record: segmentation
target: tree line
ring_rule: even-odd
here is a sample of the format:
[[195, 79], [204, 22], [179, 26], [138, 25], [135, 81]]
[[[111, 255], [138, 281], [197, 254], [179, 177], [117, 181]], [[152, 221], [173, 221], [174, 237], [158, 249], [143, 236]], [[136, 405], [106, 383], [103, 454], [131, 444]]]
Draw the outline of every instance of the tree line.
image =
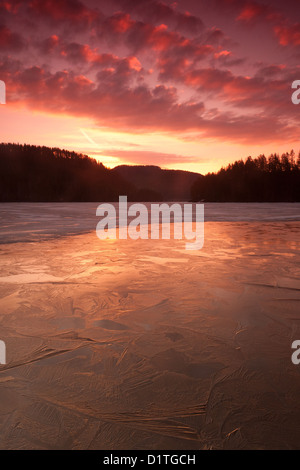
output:
[[158, 200], [162, 197], [150, 189], [146, 191], [140, 190], [117, 174], [92, 158], [75, 152], [42, 146], [11, 144], [1, 143], [0, 148], [0, 202], [83, 202], [106, 201], [118, 201], [120, 195], [127, 195], [129, 200], [136, 201], [143, 200]]
[[0, 148], [0, 202], [85, 202], [118, 201], [120, 195], [127, 195], [129, 201], [166, 201], [171, 187], [174, 199], [180, 200], [184, 184], [191, 189], [191, 201], [222, 202], [300, 202], [300, 151], [297, 157], [293, 150], [282, 155], [272, 154], [267, 158], [263, 155], [253, 159], [249, 157], [245, 160], [238, 160], [215, 173], [209, 173], [205, 176], [192, 174], [188, 175], [175, 174], [170, 170], [161, 171], [164, 177], [159, 185], [154, 185], [158, 177], [152, 166], [134, 167], [128, 177], [125, 167], [119, 167], [113, 170], [107, 168], [101, 163], [85, 155], [71, 151], [41, 146], [1, 143]]
[[293, 150], [281, 155], [274, 153], [268, 157], [261, 155], [256, 158], [249, 157], [245, 160], [238, 160], [215, 173], [209, 173], [204, 176], [199, 176], [192, 186], [191, 191], [191, 196], [193, 201], [221, 202], [300, 202], [300, 151], [297, 158]]

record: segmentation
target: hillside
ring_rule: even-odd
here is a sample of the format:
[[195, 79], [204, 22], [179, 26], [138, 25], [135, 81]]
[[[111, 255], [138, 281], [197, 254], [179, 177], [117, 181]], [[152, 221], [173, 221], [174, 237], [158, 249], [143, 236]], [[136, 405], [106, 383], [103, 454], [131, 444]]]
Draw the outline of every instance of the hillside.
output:
[[145, 166], [137, 166], [121, 165], [113, 169], [113, 172], [123, 179], [132, 184], [139, 190], [151, 190], [160, 195], [160, 200], [167, 201], [186, 201], [190, 200], [191, 188], [193, 184], [201, 175], [191, 172], [179, 170], [172, 170], [162, 169], [157, 166], [153, 166], [149, 165]]
[[120, 195], [127, 195], [129, 201], [145, 201], [190, 200], [190, 187], [200, 175], [183, 171], [163, 170], [158, 167], [149, 166], [141, 167], [120, 166], [112, 170], [88, 156], [57, 148], [53, 148], [30, 145], [8, 144], [1, 143], [0, 148], [0, 202], [87, 202], [118, 201]]
[[52, 148], [29, 145], [7, 144], [0, 144], [0, 202], [68, 202], [117, 201], [120, 194], [128, 194], [132, 196], [136, 190], [116, 174], [114, 174], [100, 163], [84, 155], [57, 148]]

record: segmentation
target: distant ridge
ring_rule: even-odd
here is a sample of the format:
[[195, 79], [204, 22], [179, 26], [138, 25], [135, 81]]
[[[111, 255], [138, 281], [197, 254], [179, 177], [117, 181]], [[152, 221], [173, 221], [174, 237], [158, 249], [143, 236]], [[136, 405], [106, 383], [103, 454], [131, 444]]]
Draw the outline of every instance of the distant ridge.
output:
[[156, 199], [160, 199], [162, 201], [188, 201], [191, 197], [191, 187], [202, 174], [181, 170], [177, 170], [161, 169], [160, 167], [152, 165], [121, 165], [114, 168], [112, 171], [124, 180], [133, 185], [140, 191], [144, 192], [149, 191], [156, 193]]

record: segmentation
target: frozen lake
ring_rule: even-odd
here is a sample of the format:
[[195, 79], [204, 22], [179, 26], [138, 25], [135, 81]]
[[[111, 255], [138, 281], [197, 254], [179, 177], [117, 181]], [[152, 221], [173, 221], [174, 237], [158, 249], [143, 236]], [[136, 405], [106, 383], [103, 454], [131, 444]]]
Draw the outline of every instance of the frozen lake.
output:
[[[96, 225], [100, 219], [96, 215], [97, 203], [1, 203], [0, 208], [0, 243], [11, 243], [27, 241], [36, 241], [49, 238], [87, 233], [96, 230]], [[300, 221], [300, 203], [204, 203], [205, 222], [275, 222]], [[145, 203], [149, 211], [151, 203]]]
[[[3, 240], [33, 240], [52, 235], [49, 239], [35, 242], [1, 244], [0, 249], [0, 338], [7, 346], [7, 364], [0, 367], [0, 449], [251, 449], [299, 449], [300, 408], [299, 403], [300, 377], [299, 368], [291, 362], [291, 344], [300, 338], [300, 222], [286, 219], [297, 216], [299, 206], [207, 205], [205, 216], [226, 222], [207, 221], [205, 225], [205, 242], [202, 250], [187, 251], [183, 240], [98, 240], [95, 231], [95, 205], [77, 204], [61, 205], [32, 204], [2, 206]], [[77, 236], [56, 236], [74, 232]], [[79, 230], [93, 230], [89, 233], [79, 234]]]
[[1, 229], [0, 266], [0, 339], [6, 344], [7, 364], [0, 367], [0, 449], [133, 449], [279, 449], [299, 449], [300, 408], [299, 403], [300, 377], [299, 368], [291, 362], [292, 342], [300, 339], [300, 204], [205, 204], [205, 243], [201, 250], [187, 251], [184, 240], [120, 239], [100, 240], [96, 234], [98, 204], [0, 204]]

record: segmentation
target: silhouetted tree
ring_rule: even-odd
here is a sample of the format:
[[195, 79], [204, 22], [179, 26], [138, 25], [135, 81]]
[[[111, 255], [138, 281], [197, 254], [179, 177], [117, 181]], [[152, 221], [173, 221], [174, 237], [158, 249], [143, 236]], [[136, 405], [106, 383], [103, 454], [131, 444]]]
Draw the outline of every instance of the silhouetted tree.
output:
[[222, 169], [216, 173], [210, 173], [204, 176], [200, 176], [192, 186], [191, 191], [192, 201], [204, 200], [210, 202], [300, 202], [300, 152], [296, 160], [294, 150], [290, 152], [284, 153], [281, 157], [276, 154], [272, 154], [267, 158], [263, 154], [254, 159], [248, 157], [245, 162], [241, 160], [235, 162]]
[[84, 155], [57, 148], [39, 147], [30, 145], [0, 144], [0, 202], [63, 202], [84, 201], [117, 201], [121, 194], [133, 195], [137, 189], [133, 186], [95, 160]]

